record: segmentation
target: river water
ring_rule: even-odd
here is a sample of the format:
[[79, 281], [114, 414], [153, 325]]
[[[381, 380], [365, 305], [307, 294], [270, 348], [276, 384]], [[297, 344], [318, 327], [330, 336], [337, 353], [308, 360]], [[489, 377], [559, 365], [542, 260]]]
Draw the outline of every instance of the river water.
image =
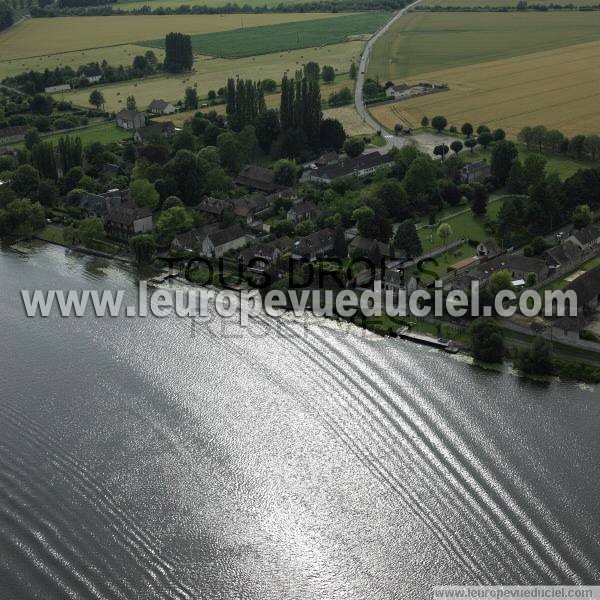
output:
[[256, 320], [246, 329], [218, 319], [192, 329], [188, 320], [176, 318], [25, 318], [20, 289], [125, 289], [127, 300], [136, 301], [135, 274], [98, 260], [40, 245], [27, 257], [7, 250], [0, 253], [0, 599], [199, 599], [316, 600], [425, 599], [434, 584], [491, 583], [598, 583], [600, 579], [600, 392], [570, 383], [533, 384], [512, 374], [482, 371], [463, 359], [393, 339], [375, 338], [328, 321]]

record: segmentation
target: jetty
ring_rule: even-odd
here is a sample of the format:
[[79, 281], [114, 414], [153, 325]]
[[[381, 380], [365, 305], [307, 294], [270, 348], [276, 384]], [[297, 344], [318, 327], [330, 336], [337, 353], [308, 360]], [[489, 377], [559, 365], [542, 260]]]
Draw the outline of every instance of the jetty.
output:
[[437, 348], [453, 354], [458, 352], [458, 348], [453, 341], [443, 338], [435, 338], [421, 333], [413, 332], [407, 327], [404, 327], [397, 330], [396, 333], [398, 337], [424, 345]]

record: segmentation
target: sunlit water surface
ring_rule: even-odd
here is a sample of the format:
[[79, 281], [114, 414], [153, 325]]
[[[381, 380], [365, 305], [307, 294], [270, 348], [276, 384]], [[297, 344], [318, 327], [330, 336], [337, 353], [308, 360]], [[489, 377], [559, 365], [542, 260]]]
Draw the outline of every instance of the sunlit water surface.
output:
[[7, 250], [0, 253], [0, 599], [274, 599], [425, 599], [436, 583], [598, 583], [600, 579], [600, 393], [571, 383], [534, 384], [508, 373], [484, 372], [465, 360], [394, 339], [375, 338], [328, 321], [256, 320], [246, 329], [216, 318], [193, 330], [188, 320], [175, 318], [25, 318], [19, 289], [125, 289], [127, 301], [136, 302], [135, 274], [100, 261], [41, 246], [27, 257]]

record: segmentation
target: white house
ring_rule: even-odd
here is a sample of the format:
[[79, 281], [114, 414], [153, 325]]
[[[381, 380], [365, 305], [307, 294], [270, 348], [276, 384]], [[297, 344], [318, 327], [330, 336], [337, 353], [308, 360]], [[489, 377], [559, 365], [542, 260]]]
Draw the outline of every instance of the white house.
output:
[[212, 256], [218, 258], [230, 251], [243, 247], [248, 241], [246, 236], [240, 225], [237, 224], [230, 227], [208, 234], [202, 243], [202, 253], [206, 256]]
[[174, 105], [164, 100], [160, 99], [154, 99], [149, 105], [147, 111], [155, 115], [166, 115], [175, 113], [176, 109]]

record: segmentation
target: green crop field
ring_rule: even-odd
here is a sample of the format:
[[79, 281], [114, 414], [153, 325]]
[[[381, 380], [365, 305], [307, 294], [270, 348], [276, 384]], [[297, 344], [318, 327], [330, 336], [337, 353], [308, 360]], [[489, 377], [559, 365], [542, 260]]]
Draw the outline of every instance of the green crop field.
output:
[[[192, 35], [192, 43], [194, 51], [201, 54], [226, 58], [239, 58], [296, 49], [315, 47], [344, 42], [351, 36], [374, 32], [391, 16], [386, 12], [370, 12], [318, 20], [236, 29], [231, 31], [198, 35]], [[164, 48], [164, 38], [143, 42], [143, 44], [155, 48]]]
[[413, 12], [398, 20], [374, 47], [367, 74], [373, 78], [379, 77], [381, 81], [394, 80], [439, 70], [518, 56], [600, 39], [600, 12], [456, 13], [437, 13]]

